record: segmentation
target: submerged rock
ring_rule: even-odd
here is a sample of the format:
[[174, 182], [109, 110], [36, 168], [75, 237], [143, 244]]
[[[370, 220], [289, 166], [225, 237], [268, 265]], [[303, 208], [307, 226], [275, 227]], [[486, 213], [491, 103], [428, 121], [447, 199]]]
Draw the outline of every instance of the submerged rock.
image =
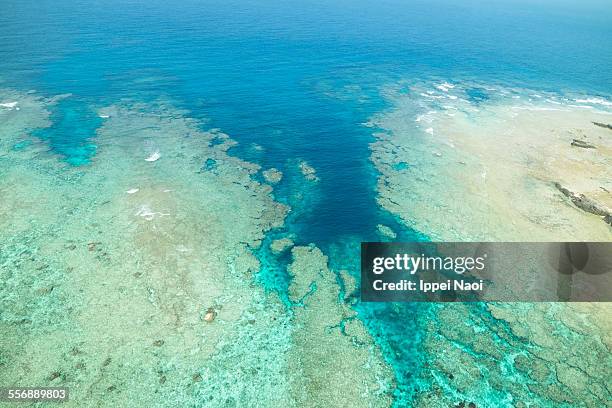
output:
[[385, 225], [381, 224], [378, 224], [377, 227], [378, 232], [382, 235], [389, 238], [393, 239], [397, 238], [397, 234], [389, 227]]
[[272, 184], [276, 184], [282, 180], [283, 174], [281, 171], [275, 168], [270, 168], [262, 173], [265, 180], [270, 183]]
[[212, 323], [215, 319], [217, 315], [217, 313], [215, 309], [211, 307], [212, 308], [208, 308], [207, 311], [204, 316], [204, 321], [206, 321], [208, 323]]
[[294, 244], [293, 240], [289, 238], [283, 238], [272, 241], [270, 248], [273, 253], [278, 255], [279, 254], [292, 247]]
[[314, 168], [305, 161], [301, 161], [299, 165], [301, 171], [305, 178], [310, 181], [318, 181], [319, 179]]

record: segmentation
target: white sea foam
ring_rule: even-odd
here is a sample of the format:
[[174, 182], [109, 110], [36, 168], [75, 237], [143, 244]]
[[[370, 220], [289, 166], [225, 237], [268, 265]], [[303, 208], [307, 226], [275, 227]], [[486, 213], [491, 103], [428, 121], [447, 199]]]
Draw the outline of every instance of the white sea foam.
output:
[[424, 131], [427, 133], [433, 135], [434, 133], [434, 129], [430, 127], [431, 128], [428, 128]]
[[125, 192], [128, 194], [134, 194], [138, 192], [140, 190], [137, 188], [133, 188], [128, 190]]
[[10, 102], [0, 103], [0, 107], [2, 107], [12, 109], [16, 107], [18, 103], [19, 102], [13, 101], [15, 102]]
[[160, 151], [156, 151], [147, 158], [144, 160], [148, 162], [153, 162], [158, 160], [161, 156], [162, 155], [158, 152]]
[[361, 125], [369, 128], [372, 128], [376, 126], [374, 122], [370, 120], [370, 121], [365, 122], [361, 123]]
[[420, 93], [420, 97], [421, 96], [428, 98], [436, 99], [440, 99], [444, 98], [444, 96], [438, 95], [434, 95], [432, 90], [427, 93]]
[[141, 206], [137, 211], [135, 215], [142, 217], [149, 221], [153, 220], [156, 214], [156, 213], [152, 211], [150, 207], [147, 205], [141, 205]]
[[135, 214], [136, 215], [141, 217], [147, 220], [148, 221], [150, 221], [154, 219], [156, 215], [163, 216], [169, 215], [168, 213], [164, 213], [152, 211], [152, 210], [149, 205], [145, 204], [142, 204]]
[[520, 110], [535, 111], [562, 111], [563, 109], [547, 107], [529, 106], [513, 106], [512, 109]]
[[447, 92], [455, 87], [454, 85], [447, 82], [442, 82], [444, 83], [434, 86], [438, 89], [444, 92]]
[[419, 115], [416, 117], [415, 122], [419, 122], [424, 121], [428, 123], [429, 123], [433, 122], [434, 118], [431, 116], [437, 113], [437, 111], [433, 110], [431, 110], [427, 112], [427, 113]]
[[584, 103], [595, 104], [605, 106], [612, 107], [612, 102], [606, 100], [602, 98], [587, 98], [585, 99], [576, 99], [575, 102], [578, 103]]
[[110, 117], [110, 115], [104, 114], [100, 114], [99, 117], [103, 119], [111, 118]]

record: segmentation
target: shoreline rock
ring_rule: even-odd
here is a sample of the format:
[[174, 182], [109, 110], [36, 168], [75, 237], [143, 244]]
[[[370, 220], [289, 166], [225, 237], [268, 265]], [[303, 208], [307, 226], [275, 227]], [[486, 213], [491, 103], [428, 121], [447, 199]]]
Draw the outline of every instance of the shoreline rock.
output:
[[576, 147], [590, 149], [596, 149], [596, 146], [595, 146], [584, 141], [579, 139], [573, 139], [571, 143], [571, 145]]
[[601, 205], [597, 202], [581, 193], [574, 192], [564, 187], [559, 183], [555, 181], [554, 185], [557, 190], [570, 199], [575, 206], [586, 212], [600, 216], [602, 216], [604, 221], [612, 226], [612, 211], [609, 209]]
[[612, 130], [612, 125], [599, 122], [592, 122], [594, 125], [600, 127]]

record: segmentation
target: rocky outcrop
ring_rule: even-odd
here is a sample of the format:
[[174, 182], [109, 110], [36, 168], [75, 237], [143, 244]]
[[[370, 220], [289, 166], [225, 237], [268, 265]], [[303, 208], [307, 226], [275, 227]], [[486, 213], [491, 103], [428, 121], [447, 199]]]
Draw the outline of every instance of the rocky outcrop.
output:
[[602, 216], [605, 222], [612, 225], [612, 211], [608, 208], [600, 204], [594, 200], [588, 197], [581, 193], [573, 192], [568, 189], [564, 187], [559, 183], [555, 181], [554, 185], [561, 193], [570, 199], [575, 206], [587, 212], [597, 215]]
[[573, 146], [582, 148], [593, 149], [597, 147], [584, 141], [579, 139], [573, 139], [571, 143], [572, 147]]
[[276, 184], [282, 180], [283, 174], [281, 171], [275, 168], [270, 168], [262, 173], [264, 178], [268, 183], [272, 184]]
[[599, 122], [591, 122], [596, 126], [597, 126], [608, 129], [612, 130], [612, 125]]
[[300, 170], [303, 175], [307, 180], [312, 181], [318, 181], [319, 179], [317, 175], [316, 174], [316, 170], [309, 164], [305, 161], [301, 161], [299, 165]]

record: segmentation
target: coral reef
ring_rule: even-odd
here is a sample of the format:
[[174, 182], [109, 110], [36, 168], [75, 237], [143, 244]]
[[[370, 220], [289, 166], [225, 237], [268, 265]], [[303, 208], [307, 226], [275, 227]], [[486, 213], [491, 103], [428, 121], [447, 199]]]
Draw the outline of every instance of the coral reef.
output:
[[[281, 226], [288, 208], [272, 200], [272, 188], [254, 180], [260, 167], [226, 154], [235, 142], [218, 130], [202, 131], [196, 122], [164, 100], [149, 104], [123, 103], [98, 110], [103, 123], [95, 134], [96, 154], [85, 167], [73, 167], [51, 152], [44, 141], [31, 136], [33, 130], [50, 126], [49, 111], [56, 100], [6, 91], [1, 99], [16, 100], [18, 108], [0, 109], [0, 293], [0, 383], [7, 384], [69, 387], [71, 395], [65, 406], [193, 406], [290, 407], [349, 399], [357, 406], [388, 406], [389, 399], [375, 382], [369, 362], [383, 374], [385, 369], [370, 345], [354, 345], [352, 338], [329, 325], [341, 323], [351, 312], [339, 306], [338, 285], [329, 271], [327, 279], [318, 279], [316, 297], [329, 311], [308, 302], [293, 315], [275, 293], [268, 293], [252, 279], [261, 266], [253, 251], [261, 246], [266, 231]], [[351, 367], [351, 374], [334, 377], [344, 385], [362, 382], [355, 392], [315, 386], [335, 368]], [[294, 273], [309, 276], [320, 271], [298, 251]], [[371, 342], [366, 332], [360, 330], [361, 340]], [[324, 357], [329, 366], [321, 366], [319, 358]]]
[[[486, 100], [470, 101], [466, 94], [466, 87], [459, 85], [437, 91], [427, 91], [428, 84], [417, 84], [406, 94], [391, 93], [396, 108], [373, 119], [368, 126], [377, 127], [377, 140], [372, 146], [372, 160], [381, 172], [378, 187], [380, 205], [398, 216], [405, 222], [437, 240], [464, 241], [539, 241], [612, 240], [611, 228], [601, 221], [609, 207], [612, 151], [611, 140], [605, 128], [592, 126], [591, 121], [606, 121], [609, 113], [596, 109], [578, 108], [562, 104], [550, 96], [547, 103], [524, 101], [526, 92], [492, 88], [502, 96]], [[612, 305], [606, 303], [475, 303], [436, 305], [422, 338], [426, 363], [420, 374], [423, 383], [430, 386], [417, 394], [414, 405], [424, 407], [597, 407], [610, 406], [611, 394], [609, 375], [612, 366], [610, 314]], [[597, 149], [575, 149], [569, 143], [576, 135], [597, 145]], [[399, 169], [396, 163], [410, 163]]]

